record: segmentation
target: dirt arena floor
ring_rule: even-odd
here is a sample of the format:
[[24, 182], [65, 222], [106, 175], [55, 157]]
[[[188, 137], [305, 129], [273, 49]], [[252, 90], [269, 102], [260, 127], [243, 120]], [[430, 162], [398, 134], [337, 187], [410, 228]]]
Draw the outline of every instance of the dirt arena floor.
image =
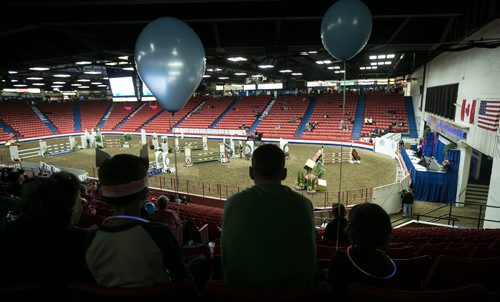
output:
[[[184, 166], [184, 153], [177, 153], [177, 163], [179, 182], [179, 191], [206, 195], [224, 199], [232, 194], [253, 184], [248, 175], [249, 160], [237, 158], [231, 158], [229, 163], [225, 164], [214, 162], [196, 164], [190, 167]], [[360, 164], [343, 163], [342, 168], [342, 182], [341, 190], [352, 190], [361, 192], [367, 189], [388, 184], [395, 182], [397, 161], [387, 156], [364, 150], [357, 149], [362, 160]], [[95, 151], [91, 149], [83, 149], [75, 152], [53, 156], [29, 158], [25, 161], [37, 163], [42, 162], [60, 167], [72, 167], [87, 171], [90, 176], [95, 176]], [[284, 183], [294, 189], [298, 172], [303, 171], [303, 167], [307, 159], [312, 158], [322, 145], [304, 144], [289, 144], [291, 158], [287, 160], [286, 165], [288, 172], [288, 176]], [[330, 206], [335, 201], [339, 188], [340, 164], [328, 164], [323, 178], [327, 181], [327, 192], [318, 192], [314, 194], [303, 193], [313, 202], [315, 207]], [[418, 202], [414, 203], [414, 214], [422, 214], [435, 210], [431, 215], [437, 216], [449, 213], [449, 207], [438, 209], [444, 205], [430, 202]], [[175, 175], [164, 173], [150, 178], [150, 186], [175, 190]], [[106, 148], [102, 149], [112, 155], [122, 153], [129, 153], [138, 155], [141, 147], [138, 137], [133, 137], [130, 148]], [[452, 214], [462, 216], [478, 218], [478, 207], [460, 207], [452, 207]], [[470, 227], [476, 227], [476, 219], [460, 218], [455, 224]], [[209, 151], [217, 151], [221, 140], [209, 140]], [[38, 141], [20, 143], [19, 149], [38, 147]], [[0, 155], [6, 159], [10, 158], [9, 148], [5, 146], [0, 146]], [[67, 138], [46, 140], [48, 145], [68, 142]], [[340, 152], [340, 147], [325, 146], [325, 152]], [[174, 154], [169, 154], [170, 166], [175, 166]], [[395, 221], [401, 218], [401, 214], [394, 214], [391, 219]], [[149, 150], [150, 161], [154, 160], [154, 150]], [[185, 139], [180, 142], [201, 141], [192, 139]], [[121, 138], [121, 136], [105, 136], [110, 139]], [[173, 147], [173, 139], [169, 139], [169, 147]], [[431, 221], [435, 219], [421, 217], [425, 221]], [[350, 151], [350, 148], [343, 147], [343, 151]], [[406, 220], [401, 220], [396, 223], [401, 223]], [[193, 154], [200, 152], [195, 150]], [[81, 140], [76, 138], [77, 143]]]

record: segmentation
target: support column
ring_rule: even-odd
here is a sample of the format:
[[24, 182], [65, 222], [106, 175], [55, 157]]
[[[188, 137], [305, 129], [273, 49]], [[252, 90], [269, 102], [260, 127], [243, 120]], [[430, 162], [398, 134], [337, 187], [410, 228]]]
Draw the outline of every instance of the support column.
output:
[[[469, 176], [470, 164], [472, 152], [472, 148], [467, 145], [463, 144], [457, 148], [460, 152], [460, 160], [458, 172], [456, 200], [456, 202], [460, 202], [465, 203], [466, 188], [468, 183]], [[464, 204], [455, 203], [458, 208], [464, 206]]]
[[[490, 179], [490, 183], [487, 202], [487, 205], [490, 206], [500, 207], [500, 186], [497, 184], [500, 184], [500, 136], [497, 136], [494, 145], [493, 152], [493, 156], [492, 173]], [[494, 208], [490, 207], [486, 209], [485, 218], [490, 220], [499, 221], [500, 213], [500, 208]], [[493, 222], [485, 221], [482, 228], [500, 228], [500, 222]]]

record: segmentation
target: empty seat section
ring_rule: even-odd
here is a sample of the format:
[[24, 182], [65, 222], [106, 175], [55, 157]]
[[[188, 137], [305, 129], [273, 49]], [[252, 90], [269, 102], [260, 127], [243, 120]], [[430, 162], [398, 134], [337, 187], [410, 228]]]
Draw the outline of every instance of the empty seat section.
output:
[[45, 116], [55, 127], [60, 134], [69, 133], [75, 133], [74, 124], [74, 117], [73, 108], [74, 104], [70, 102], [64, 102], [62, 103], [40, 103], [36, 105], [38, 108]]
[[101, 130], [106, 131], [111, 131], [115, 129], [118, 125], [120, 123], [128, 116], [138, 108], [143, 103], [135, 102], [115, 102], [112, 110]]
[[262, 95], [260, 96], [255, 96], [243, 97], [239, 99], [231, 110], [219, 121], [215, 127], [217, 129], [240, 129], [243, 124], [246, 126], [251, 127], [256, 120], [258, 116], [262, 113], [272, 97], [268, 95]]
[[408, 119], [405, 104], [404, 95], [373, 92], [368, 94], [367, 93], [364, 118], [371, 118], [373, 122], [371, 125], [365, 124], [363, 118], [363, 125], [361, 133], [361, 136], [369, 136], [370, 132], [376, 128], [383, 130], [386, 129], [390, 129], [390, 132], [399, 132], [404, 133], [408, 132]]
[[23, 102], [4, 102], [0, 111], [0, 119], [12, 129], [21, 135], [19, 138], [23, 138], [36, 137], [48, 135], [52, 135], [52, 133], [48, 127], [43, 123], [29, 105]]
[[7, 141], [11, 139], [12, 139], [13, 135], [9, 133], [5, 132], [4, 132], [2, 128], [0, 128], [0, 142], [3, 141]]
[[294, 138], [297, 130], [301, 123], [301, 121], [310, 103], [310, 99], [308, 95], [285, 95], [283, 96], [279, 96], [267, 115], [263, 118], [256, 130], [257, 131], [264, 134], [262, 135], [267, 138]]
[[204, 129], [209, 127], [224, 111], [231, 103], [233, 100], [233, 98], [227, 97], [223, 97], [219, 98], [210, 98], [206, 100], [206, 102], [189, 115], [181, 124], [179, 127], [184, 128], [195, 128]]
[[[318, 95], [317, 99], [317, 103], [309, 120], [310, 123], [317, 123], [312, 131], [303, 130], [302, 138], [307, 139], [334, 140], [351, 140], [353, 125], [350, 121], [350, 119], [354, 122], [358, 100], [358, 94], [352, 93], [346, 93], [345, 108], [343, 111], [343, 93], [335, 93], [331, 94], [326, 94]], [[344, 121], [344, 129], [342, 129], [341, 124], [342, 118]], [[341, 115], [344, 111], [344, 116]]]
[[104, 100], [88, 100], [80, 102], [80, 112], [81, 130], [82, 132], [88, 129], [89, 131], [93, 128], [96, 129], [98, 125], [112, 104], [112, 102]]
[[157, 102], [149, 102], [146, 104], [137, 111], [135, 115], [131, 117], [120, 127], [119, 131], [130, 132], [137, 132], [141, 129], [144, 124], [162, 111], [161, 107], [158, 106]]
[[191, 98], [182, 109], [177, 112], [173, 115], [169, 112], [165, 110], [160, 114], [153, 120], [144, 127], [148, 133], [154, 132], [161, 133], [165, 133], [169, 132], [171, 127], [173, 127], [197, 106], [204, 100], [204, 97], [199, 97], [195, 98]]

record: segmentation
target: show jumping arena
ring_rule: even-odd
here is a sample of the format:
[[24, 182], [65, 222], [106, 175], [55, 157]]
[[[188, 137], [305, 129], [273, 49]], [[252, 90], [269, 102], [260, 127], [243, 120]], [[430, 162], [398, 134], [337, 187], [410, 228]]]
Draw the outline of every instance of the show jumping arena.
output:
[[[184, 152], [179, 152], [177, 156], [177, 165], [179, 181], [179, 191], [226, 199], [230, 195], [253, 184], [248, 172], [250, 161], [243, 158], [229, 158], [229, 162], [212, 161], [186, 166]], [[348, 200], [357, 203], [365, 200], [370, 202], [373, 188], [390, 184], [395, 182], [397, 167], [397, 161], [389, 156], [377, 153], [373, 151], [356, 148], [361, 158], [361, 164], [342, 163], [342, 200]], [[44, 162], [50, 165], [80, 169], [87, 171], [89, 176], [96, 177], [95, 158], [95, 149], [82, 149], [75, 152], [43, 157], [37, 156], [23, 160], [34, 163]], [[298, 171], [303, 172], [304, 164], [308, 159], [312, 159], [322, 145], [307, 143], [302, 144], [290, 143], [288, 148], [290, 157], [286, 162], [288, 177], [283, 183], [295, 189]], [[318, 191], [314, 194], [310, 194], [304, 191], [299, 192], [305, 195], [312, 200], [315, 207], [329, 206], [338, 200], [340, 167], [340, 163], [332, 163], [324, 166], [326, 170], [323, 178], [327, 183], [326, 191]], [[167, 189], [175, 189], [175, 174], [162, 173], [149, 178], [149, 186]], [[130, 148], [124, 148], [117, 145], [102, 149], [111, 155], [122, 153], [129, 153], [138, 155], [141, 147], [139, 136], [134, 136], [130, 142]], [[208, 152], [218, 152], [223, 139], [208, 139], [208, 146]], [[0, 156], [6, 164], [12, 164], [8, 146], [0, 146]], [[39, 147], [39, 140], [18, 143], [19, 150]], [[63, 138], [45, 139], [48, 145], [67, 143], [68, 137]], [[325, 144], [324, 149], [325, 153], [336, 153], [341, 152], [341, 148], [336, 146], [329, 146]], [[201, 142], [201, 139], [186, 138], [180, 139], [180, 143]], [[174, 167], [174, 153], [168, 153], [169, 167]], [[155, 160], [155, 151], [148, 148], [150, 162]], [[168, 146], [174, 150], [174, 137], [169, 137]], [[113, 136], [108, 134], [105, 138], [110, 139], [124, 138], [121, 135]], [[193, 155], [207, 151], [201, 150], [192, 150]], [[351, 147], [343, 147], [343, 152], [350, 152]], [[78, 136], [75, 141], [80, 145]], [[148, 141], [152, 136], [148, 133]], [[256, 143], [256, 148], [261, 143]], [[235, 145], [239, 144], [235, 139]]]

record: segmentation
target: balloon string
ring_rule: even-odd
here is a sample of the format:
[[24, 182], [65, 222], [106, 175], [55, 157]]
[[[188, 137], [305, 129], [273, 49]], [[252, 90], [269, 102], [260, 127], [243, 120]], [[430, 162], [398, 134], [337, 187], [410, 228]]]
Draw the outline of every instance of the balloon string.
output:
[[[343, 67], [344, 73], [343, 80], [343, 96], [341, 124], [342, 130], [343, 132], [345, 129], [345, 112], [346, 90], [346, 63], [347, 62], [343, 61]], [[339, 194], [338, 198], [339, 202], [337, 203], [341, 204], [343, 202], [340, 200], [342, 184], [343, 166], [343, 143], [341, 143], [339, 172]], [[339, 244], [340, 222], [341, 219], [340, 214], [340, 206], [338, 206], [338, 219], [336, 243], [336, 250], [338, 250]]]
[[169, 125], [170, 131], [172, 131], [174, 139], [174, 146], [173, 150], [174, 156], [174, 163], [176, 180], [175, 184], [176, 196], [176, 203], [180, 203], [179, 188], [179, 178], [178, 174], [177, 157], [177, 152], [175, 147], [175, 143], [176, 137], [175, 131], [173, 131], [172, 124], [172, 120], [171, 120], [174, 113], [172, 113], [172, 114], [169, 118]]

